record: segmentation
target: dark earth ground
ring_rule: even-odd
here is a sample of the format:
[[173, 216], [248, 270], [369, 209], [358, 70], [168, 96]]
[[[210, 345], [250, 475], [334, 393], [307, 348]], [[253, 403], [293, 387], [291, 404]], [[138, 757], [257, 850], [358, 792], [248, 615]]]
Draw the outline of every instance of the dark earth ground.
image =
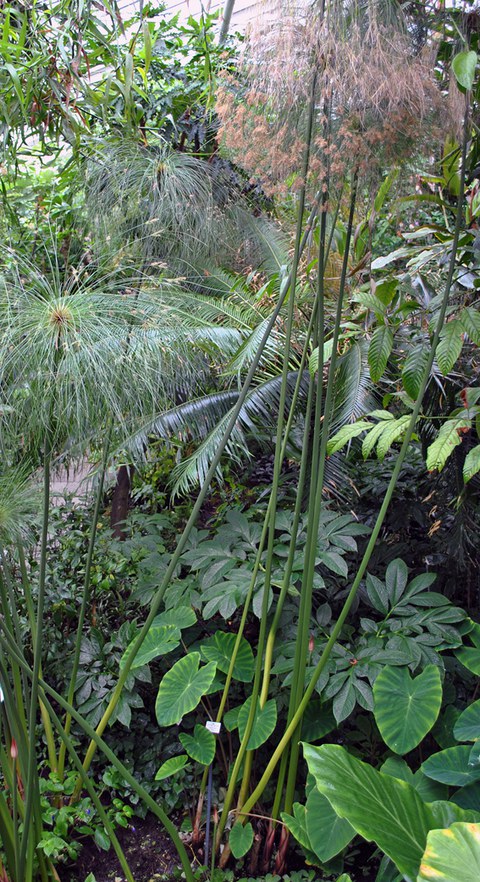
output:
[[[133, 818], [127, 829], [117, 828], [116, 833], [136, 882], [155, 882], [172, 874], [173, 870], [179, 866], [179, 859], [175, 849], [168, 836], [164, 832], [157, 818], [148, 814], [145, 819]], [[125, 882], [125, 877], [112, 847], [108, 852], [99, 849], [92, 838], [85, 841], [83, 847], [77, 860], [66, 875], [66, 882], [83, 882], [91, 872], [96, 882]]]

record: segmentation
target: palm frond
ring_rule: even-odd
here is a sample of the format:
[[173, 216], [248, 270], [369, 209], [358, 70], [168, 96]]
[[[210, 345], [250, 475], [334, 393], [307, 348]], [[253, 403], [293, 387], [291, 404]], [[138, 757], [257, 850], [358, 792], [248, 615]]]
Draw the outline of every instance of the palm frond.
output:
[[335, 384], [335, 392], [334, 411], [332, 423], [332, 429], [336, 429], [341, 425], [354, 421], [375, 408], [377, 402], [374, 393], [374, 387], [370, 375], [367, 358], [367, 345], [363, 342], [354, 342], [345, 355], [341, 358], [338, 366]]
[[254, 216], [249, 212], [239, 208], [238, 213], [241, 218], [242, 227], [248, 235], [247, 249], [250, 248], [250, 252], [246, 252], [247, 263], [264, 271], [269, 278], [280, 280], [286, 273], [286, 268], [289, 263], [288, 242], [277, 226], [263, 216]]

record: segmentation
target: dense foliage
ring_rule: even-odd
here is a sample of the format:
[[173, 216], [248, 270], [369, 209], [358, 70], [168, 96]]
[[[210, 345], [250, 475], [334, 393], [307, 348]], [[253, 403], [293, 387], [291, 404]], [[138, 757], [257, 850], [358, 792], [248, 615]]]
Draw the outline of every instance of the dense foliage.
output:
[[[480, 344], [478, 70], [480, 11], [474, 1], [455, 5], [390, 0], [323, 0], [283, 12], [241, 40], [218, 44], [215, 15], [181, 23], [148, 3], [125, 22], [116, 3], [42, 2], [3, 4], [0, 33], [1, 191], [0, 616], [0, 880], [26, 882], [77, 879], [81, 849], [114, 850], [127, 882], [138, 881], [122, 847], [121, 831], [150, 812], [171, 838], [187, 882], [199, 877], [230, 881], [233, 872], [278, 879], [396, 882], [477, 879], [480, 860], [479, 544], [480, 402], [477, 353]], [[90, 479], [70, 497], [55, 495], [57, 469], [79, 467]]]

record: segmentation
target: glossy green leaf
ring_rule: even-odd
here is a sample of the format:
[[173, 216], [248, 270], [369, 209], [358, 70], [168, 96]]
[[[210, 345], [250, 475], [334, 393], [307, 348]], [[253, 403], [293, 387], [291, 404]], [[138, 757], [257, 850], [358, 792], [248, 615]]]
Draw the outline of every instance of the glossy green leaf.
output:
[[374, 714], [381, 736], [390, 749], [399, 754], [404, 754], [410, 751], [420, 743], [433, 726], [439, 714], [442, 698], [442, 685], [439, 670], [435, 665], [429, 665], [413, 680], [408, 667], [385, 666], [376, 679], [373, 689], [374, 701]]
[[415, 880], [425, 847], [428, 831], [439, 824], [432, 807], [424, 803], [411, 785], [378, 771], [350, 755], [339, 745], [324, 745], [319, 748], [304, 744], [304, 751], [309, 770], [314, 777], [318, 788], [328, 799], [339, 816], [346, 819], [359, 834], [369, 841], [373, 840], [394, 862], [409, 880]]
[[402, 372], [402, 380], [404, 388], [411, 399], [415, 401], [419, 393], [422, 380], [428, 363], [430, 352], [429, 348], [421, 344], [415, 347], [406, 358]]
[[467, 307], [462, 310], [459, 316], [459, 320], [460, 320], [464, 330], [475, 345], [480, 346], [480, 312], [473, 307]]
[[407, 764], [405, 760], [399, 756], [387, 757], [380, 770], [383, 774], [388, 774], [413, 786], [424, 802], [430, 802], [447, 799], [448, 793], [448, 786], [430, 779], [419, 769], [414, 773]]
[[458, 745], [432, 755], [425, 760], [421, 767], [422, 771], [429, 777], [444, 783], [455, 786], [463, 786], [474, 782], [480, 780], [480, 766], [469, 766], [471, 746], [467, 745]]
[[[218, 631], [213, 636], [203, 643], [200, 648], [202, 656], [207, 660], [215, 662], [219, 670], [225, 673], [228, 672], [236, 640], [236, 634]], [[252, 648], [246, 639], [242, 636], [233, 671], [233, 678], [242, 682], [249, 682], [252, 680], [254, 671], [254, 658]]]
[[[132, 664], [132, 669], [138, 668], [156, 658], [167, 654], [172, 651], [180, 645], [181, 637], [180, 630], [173, 624], [156, 626], [153, 622]], [[135, 639], [129, 645], [123, 655], [120, 662], [120, 670], [124, 665], [126, 660], [132, 651]]]
[[452, 61], [452, 69], [458, 84], [466, 90], [471, 90], [475, 80], [475, 73], [477, 61], [477, 54], [473, 51], [463, 51], [455, 55]]
[[[252, 730], [247, 745], [247, 750], [254, 750], [261, 746], [271, 735], [275, 728], [277, 720], [277, 709], [275, 700], [273, 699], [267, 701], [262, 709], [259, 708], [258, 703]], [[240, 739], [243, 739], [251, 705], [251, 697], [249, 697], [240, 708], [238, 714], [238, 726]]]
[[463, 329], [459, 320], [454, 319], [446, 324], [442, 331], [441, 338], [436, 351], [436, 359], [441, 372], [445, 376], [451, 371], [457, 360], [461, 352], [463, 344]]
[[381, 435], [377, 444], [376, 452], [380, 461], [383, 461], [386, 454], [393, 444], [402, 438], [409, 424], [411, 417], [409, 413], [397, 419], [385, 423], [385, 428]]
[[475, 782], [472, 784], [464, 786], [455, 791], [450, 798], [452, 802], [465, 809], [475, 811], [480, 818], [480, 782]]
[[480, 649], [476, 647], [467, 647], [460, 647], [455, 653], [456, 658], [469, 670], [476, 675], [480, 677]]
[[254, 836], [252, 824], [248, 821], [244, 826], [238, 822], [231, 828], [229, 839], [229, 844], [233, 855], [236, 859], [240, 859], [242, 857], [248, 852], [252, 845]]
[[160, 684], [157, 696], [155, 708], [158, 723], [162, 726], [175, 725], [188, 713], [196, 708], [202, 697], [208, 690], [215, 676], [216, 668], [215, 663], [211, 662], [199, 669], [200, 653], [192, 652], [176, 662], [163, 678]]
[[355, 836], [355, 831], [348, 821], [339, 817], [327, 798], [315, 787], [310, 792], [306, 804], [306, 828], [311, 848], [322, 862], [326, 862], [342, 851]]
[[463, 467], [463, 477], [465, 482], [467, 482], [480, 471], [480, 445], [476, 445], [466, 455]]
[[310, 841], [306, 829], [306, 807], [298, 803], [293, 803], [293, 815], [290, 815], [284, 812], [281, 812], [281, 819], [289, 831], [305, 850], [311, 850]]
[[454, 728], [453, 733], [456, 739], [460, 741], [475, 741], [480, 738], [480, 698], [470, 705], [461, 713], [456, 722]]
[[393, 333], [387, 325], [383, 324], [375, 330], [370, 343], [368, 353], [368, 361], [371, 378], [376, 383], [382, 376], [388, 363], [388, 359], [391, 353], [393, 345]]
[[197, 618], [195, 612], [191, 607], [183, 606], [179, 606], [165, 611], [156, 616], [152, 624], [154, 626], [169, 625], [173, 625], [182, 630], [186, 628], [191, 627], [196, 624]]
[[372, 424], [365, 420], [361, 420], [355, 423], [344, 425], [338, 432], [331, 437], [326, 448], [329, 456], [341, 449], [354, 438], [360, 435], [362, 432], [371, 428]]
[[188, 762], [188, 757], [186, 754], [182, 754], [169, 759], [162, 764], [155, 775], [155, 780], [163, 780], [175, 774], [186, 766]]
[[196, 724], [194, 730], [194, 734], [180, 733], [179, 739], [184, 749], [191, 758], [204, 765], [210, 765], [214, 759], [216, 747], [216, 742], [215, 735], [204, 726]]
[[111, 843], [107, 831], [103, 825], [96, 827], [94, 837], [95, 842], [98, 847], [105, 851], [109, 851]]
[[427, 838], [427, 845], [421, 863], [417, 882], [477, 882], [480, 878], [480, 823], [453, 823], [448, 829], [439, 829], [430, 831]]
[[462, 443], [463, 434], [462, 429], [470, 427], [470, 420], [458, 417], [449, 419], [442, 425], [436, 439], [429, 447], [427, 453], [426, 465], [429, 471], [441, 471], [443, 468], [448, 458], [456, 447]]

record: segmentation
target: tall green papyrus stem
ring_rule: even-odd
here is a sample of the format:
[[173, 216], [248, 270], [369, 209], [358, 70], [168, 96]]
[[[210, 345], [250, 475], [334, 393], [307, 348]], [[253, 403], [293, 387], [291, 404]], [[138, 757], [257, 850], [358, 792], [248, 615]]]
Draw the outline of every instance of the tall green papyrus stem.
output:
[[[268, 537], [260, 628], [250, 709], [243, 737], [232, 769], [222, 812], [217, 829], [216, 845], [218, 848], [234, 797], [238, 776], [243, 759], [246, 753], [242, 784], [238, 804], [239, 811], [248, 791], [252, 758], [252, 752], [246, 749], [253, 727], [260, 690], [267, 625], [269, 596], [270, 592], [279, 482], [283, 457], [283, 447], [285, 414], [286, 393], [298, 271], [304, 219], [306, 189], [310, 160], [310, 153], [315, 111], [315, 100], [317, 79], [315, 74], [312, 80], [305, 149], [302, 166], [302, 183], [297, 208], [297, 221], [294, 253], [289, 288], [289, 306], [287, 319], [285, 349], [283, 362], [280, 401], [278, 414], [273, 478], [265, 526], [268, 522]], [[222, 868], [229, 855], [225, 848], [219, 863]]]
[[261, 797], [273, 773], [296, 731], [315, 688], [317, 682], [329, 659], [332, 650], [337, 641], [360, 586], [393, 496], [403, 463], [410, 443], [421, 408], [425, 391], [432, 368], [441, 331], [443, 327], [454, 276], [458, 243], [462, 224], [465, 183], [465, 171], [468, 137], [470, 95], [467, 91], [462, 147], [459, 194], [457, 199], [456, 218], [448, 273], [441, 305], [428, 359], [424, 371], [417, 398], [391, 477], [386, 493], [357, 573], [340, 615], [333, 629], [322, 654], [313, 672], [312, 678], [291, 720], [273, 753], [257, 786], [243, 807], [242, 816], [235, 823], [243, 823], [247, 816]]

